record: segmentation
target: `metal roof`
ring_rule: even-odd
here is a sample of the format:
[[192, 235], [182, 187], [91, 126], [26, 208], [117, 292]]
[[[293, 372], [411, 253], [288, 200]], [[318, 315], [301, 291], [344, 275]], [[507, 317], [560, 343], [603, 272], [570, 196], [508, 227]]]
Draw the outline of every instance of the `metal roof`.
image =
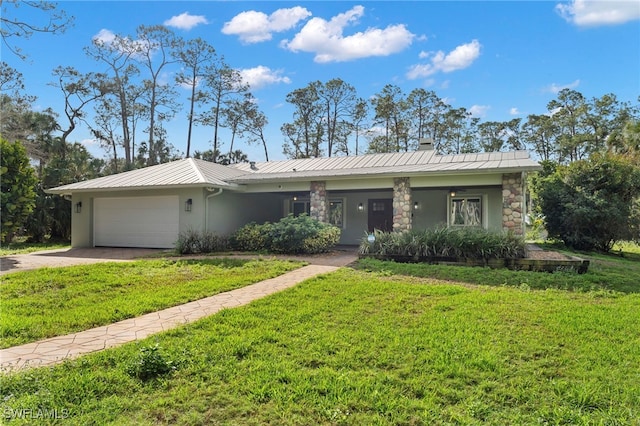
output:
[[49, 193], [60, 194], [106, 190], [122, 190], [154, 188], [189, 187], [203, 187], [236, 188], [241, 184], [277, 181], [364, 177], [379, 176], [422, 175], [450, 173], [471, 173], [514, 172], [540, 170], [539, 164], [531, 159], [528, 152], [524, 151], [444, 155], [438, 155], [434, 151], [424, 150], [405, 153], [385, 153], [354, 156], [303, 159], [274, 161], [258, 163], [244, 163], [227, 166], [190, 158], [148, 167], [49, 189]]
[[528, 152], [524, 151], [439, 155], [432, 151], [415, 151], [417, 152], [371, 154], [356, 156], [304, 159], [289, 160], [254, 163], [253, 168], [248, 162], [230, 166], [247, 173], [227, 180], [239, 184], [267, 181], [341, 177], [369, 177], [373, 175], [383, 176], [398, 175], [437, 174], [455, 172], [465, 173], [510, 172], [540, 170], [539, 164], [531, 159]]
[[60, 194], [76, 192], [103, 190], [121, 190], [166, 187], [235, 187], [235, 184], [227, 182], [228, 179], [246, 174], [239, 170], [203, 160], [189, 158], [129, 171], [85, 181], [65, 185], [47, 190], [48, 193]]

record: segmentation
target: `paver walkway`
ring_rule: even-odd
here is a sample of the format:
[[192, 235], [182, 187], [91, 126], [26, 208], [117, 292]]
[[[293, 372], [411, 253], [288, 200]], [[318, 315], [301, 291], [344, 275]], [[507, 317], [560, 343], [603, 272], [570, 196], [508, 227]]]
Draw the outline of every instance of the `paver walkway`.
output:
[[[252, 301], [293, 286], [302, 281], [320, 274], [336, 271], [342, 265], [334, 266], [312, 264], [271, 279], [266, 280], [238, 289], [138, 317], [121, 321], [116, 323], [68, 335], [51, 338], [23, 345], [0, 350], [0, 371], [5, 372], [31, 367], [37, 367], [55, 364], [67, 359], [127, 343], [206, 317], [226, 308], [231, 308], [247, 304]], [[349, 256], [343, 256], [344, 266], [357, 258], [354, 252]]]

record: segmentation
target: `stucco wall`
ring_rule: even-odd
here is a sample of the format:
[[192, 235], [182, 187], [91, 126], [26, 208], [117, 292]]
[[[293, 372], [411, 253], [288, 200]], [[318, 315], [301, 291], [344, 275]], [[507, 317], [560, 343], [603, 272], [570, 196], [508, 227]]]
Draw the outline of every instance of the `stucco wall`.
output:
[[223, 191], [221, 195], [209, 198], [208, 229], [215, 232], [220, 235], [229, 235], [242, 226], [253, 221], [260, 223], [267, 221], [277, 221], [285, 215], [283, 207], [285, 195], [259, 193], [255, 194], [240, 193], [236, 193], [228, 191]]

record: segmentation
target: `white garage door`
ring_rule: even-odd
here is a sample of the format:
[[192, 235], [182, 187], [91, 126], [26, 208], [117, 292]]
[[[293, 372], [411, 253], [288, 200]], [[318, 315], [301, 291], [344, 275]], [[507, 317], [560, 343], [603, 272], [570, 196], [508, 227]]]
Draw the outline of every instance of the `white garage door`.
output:
[[179, 234], [179, 200], [177, 196], [156, 197], [94, 198], [94, 246], [119, 247], [172, 248]]

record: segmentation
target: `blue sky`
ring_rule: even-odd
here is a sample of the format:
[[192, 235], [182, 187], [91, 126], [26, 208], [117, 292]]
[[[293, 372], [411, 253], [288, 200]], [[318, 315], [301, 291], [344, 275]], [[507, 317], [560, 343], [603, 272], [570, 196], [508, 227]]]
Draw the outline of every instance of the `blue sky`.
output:
[[[461, 2], [412, 1], [334, 2], [210, 1], [61, 1], [57, 6], [76, 18], [74, 26], [62, 35], [36, 34], [29, 39], [12, 41], [30, 57], [24, 62], [2, 47], [2, 59], [23, 74], [27, 93], [39, 96], [35, 108], [61, 110], [63, 99], [58, 90], [48, 85], [53, 79], [51, 71], [58, 66], [72, 66], [82, 72], [105, 70], [84, 54], [83, 47], [90, 45], [92, 38], [111, 34], [134, 35], [137, 25], [165, 24], [185, 39], [201, 37], [209, 42], [229, 65], [243, 73], [269, 122], [266, 133], [271, 159], [282, 159], [283, 138], [279, 129], [284, 122], [292, 121], [292, 108], [285, 102], [286, 94], [315, 80], [342, 79], [356, 88], [359, 96], [369, 99], [387, 84], [398, 85], [406, 95], [416, 87], [432, 90], [454, 107], [465, 107], [484, 121], [503, 121], [547, 112], [546, 106], [562, 88], [572, 88], [591, 98], [614, 92], [620, 100], [637, 104], [640, 93], [640, 1], [594, 1], [576, 0], [568, 2], [536, 1], [483, 1]], [[170, 143], [184, 153], [186, 142], [186, 107], [166, 126]], [[83, 141], [95, 156], [104, 157], [105, 153], [91, 141], [88, 129], [81, 127], [71, 135], [69, 141]], [[197, 128], [193, 148], [202, 151], [211, 148], [212, 129]], [[237, 147], [250, 154], [250, 159], [261, 161], [264, 156], [260, 148], [241, 144]], [[24, 7], [10, 10], [13, 15], [27, 12]], [[167, 82], [177, 70], [172, 68], [167, 74]], [[34, 14], [25, 19], [38, 19]]]

